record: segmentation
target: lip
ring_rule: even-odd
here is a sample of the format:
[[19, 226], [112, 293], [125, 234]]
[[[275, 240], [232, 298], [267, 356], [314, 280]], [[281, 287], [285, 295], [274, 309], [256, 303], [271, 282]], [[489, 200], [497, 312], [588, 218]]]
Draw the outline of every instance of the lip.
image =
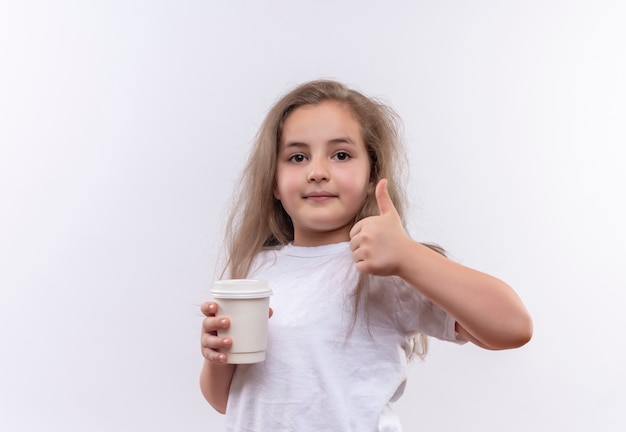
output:
[[303, 198], [312, 201], [325, 201], [337, 197], [337, 195], [328, 192], [320, 191], [315, 191], [317, 192], [312, 192], [305, 195], [304, 196]]

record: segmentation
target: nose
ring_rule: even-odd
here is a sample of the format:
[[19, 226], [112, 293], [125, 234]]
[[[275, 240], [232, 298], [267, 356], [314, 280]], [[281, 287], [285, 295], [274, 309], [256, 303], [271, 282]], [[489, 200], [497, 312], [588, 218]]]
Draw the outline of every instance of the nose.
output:
[[328, 181], [330, 176], [327, 164], [324, 160], [315, 159], [311, 161], [309, 166], [310, 170], [308, 174], [308, 182], [317, 182]]

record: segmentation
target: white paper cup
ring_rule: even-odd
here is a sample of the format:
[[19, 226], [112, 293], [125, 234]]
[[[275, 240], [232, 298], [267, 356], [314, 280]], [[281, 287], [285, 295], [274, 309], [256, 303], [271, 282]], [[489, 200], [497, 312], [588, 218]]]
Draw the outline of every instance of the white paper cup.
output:
[[216, 280], [210, 292], [214, 300], [218, 305], [217, 317], [222, 316], [228, 317], [231, 323], [228, 329], [218, 331], [218, 337], [228, 337], [232, 339], [232, 347], [220, 350], [228, 355], [227, 363], [236, 364], [254, 363], [264, 361], [267, 345], [267, 336], [269, 313], [269, 297], [272, 293], [266, 281], [247, 279]]

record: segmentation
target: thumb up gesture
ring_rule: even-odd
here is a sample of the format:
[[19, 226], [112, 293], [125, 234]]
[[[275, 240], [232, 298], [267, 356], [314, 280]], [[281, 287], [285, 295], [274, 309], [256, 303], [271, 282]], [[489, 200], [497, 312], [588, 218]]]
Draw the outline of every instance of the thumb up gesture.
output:
[[394, 275], [398, 274], [401, 260], [410, 240], [404, 229], [401, 219], [387, 191], [387, 179], [381, 179], [376, 186], [375, 194], [380, 213], [378, 216], [371, 216], [363, 219], [354, 225], [350, 233], [350, 247], [357, 270], [362, 273], [384, 276]]

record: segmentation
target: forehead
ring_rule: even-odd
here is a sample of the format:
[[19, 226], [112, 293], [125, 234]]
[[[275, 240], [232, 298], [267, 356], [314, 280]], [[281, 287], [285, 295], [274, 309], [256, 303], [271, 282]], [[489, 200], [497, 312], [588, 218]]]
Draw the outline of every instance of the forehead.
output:
[[287, 141], [294, 140], [300, 140], [304, 142], [310, 140], [315, 141], [319, 140], [324, 141], [335, 139], [342, 136], [350, 138], [355, 141], [362, 141], [361, 125], [349, 106], [343, 103], [335, 101], [324, 101], [316, 104], [300, 106], [290, 113], [284, 122], [281, 135], [281, 144]]

